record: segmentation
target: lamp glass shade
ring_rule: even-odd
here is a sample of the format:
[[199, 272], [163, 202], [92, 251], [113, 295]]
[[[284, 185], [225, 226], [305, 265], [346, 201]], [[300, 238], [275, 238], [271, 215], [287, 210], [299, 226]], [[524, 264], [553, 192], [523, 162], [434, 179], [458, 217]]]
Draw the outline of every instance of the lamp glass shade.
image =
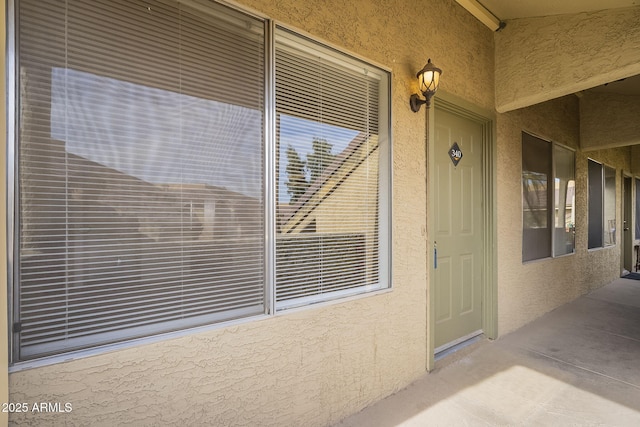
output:
[[423, 69], [419, 72], [417, 76], [419, 80], [420, 91], [426, 96], [426, 93], [435, 93], [438, 87], [439, 83], [439, 78], [441, 74], [441, 70], [433, 65], [429, 58], [428, 62]]

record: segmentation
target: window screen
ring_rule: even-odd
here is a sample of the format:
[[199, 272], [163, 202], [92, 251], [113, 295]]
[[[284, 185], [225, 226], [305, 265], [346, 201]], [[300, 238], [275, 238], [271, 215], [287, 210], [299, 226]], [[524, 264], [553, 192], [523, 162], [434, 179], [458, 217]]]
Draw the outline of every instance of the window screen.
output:
[[589, 249], [603, 246], [604, 229], [603, 224], [603, 172], [601, 164], [589, 159], [588, 162], [588, 225], [589, 229], [588, 240], [588, 247]]
[[553, 206], [549, 189], [552, 174], [551, 165], [551, 143], [523, 132], [522, 149], [523, 238], [523, 244], [522, 253], [523, 261], [527, 261], [551, 256], [551, 206]]
[[264, 312], [264, 95], [264, 22], [207, 1], [205, 8], [195, 1], [189, 6], [172, 1], [106, 0], [23, 0], [18, 3], [20, 108], [18, 146], [19, 245], [14, 333], [19, 360]]

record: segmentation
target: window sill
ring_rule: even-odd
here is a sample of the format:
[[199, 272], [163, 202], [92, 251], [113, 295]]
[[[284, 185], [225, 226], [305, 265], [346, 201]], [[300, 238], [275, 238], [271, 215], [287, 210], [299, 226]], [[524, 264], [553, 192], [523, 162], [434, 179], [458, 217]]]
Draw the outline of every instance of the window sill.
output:
[[266, 314], [236, 319], [224, 322], [206, 325], [145, 337], [133, 339], [116, 343], [97, 346], [92, 348], [79, 350], [62, 354], [53, 355], [27, 361], [21, 361], [10, 365], [8, 370], [9, 374], [56, 364], [75, 361], [89, 357], [102, 355], [123, 350], [134, 348], [142, 345], [153, 344], [169, 340], [206, 332], [236, 325], [268, 319], [274, 317]]

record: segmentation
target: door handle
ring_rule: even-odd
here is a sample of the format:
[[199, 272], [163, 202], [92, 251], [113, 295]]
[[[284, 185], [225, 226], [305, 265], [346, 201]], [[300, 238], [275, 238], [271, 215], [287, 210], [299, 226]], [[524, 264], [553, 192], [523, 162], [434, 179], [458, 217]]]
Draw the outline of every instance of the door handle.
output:
[[437, 269], [437, 257], [438, 259], [437, 252], [437, 243], [438, 242], [434, 241], [434, 269]]

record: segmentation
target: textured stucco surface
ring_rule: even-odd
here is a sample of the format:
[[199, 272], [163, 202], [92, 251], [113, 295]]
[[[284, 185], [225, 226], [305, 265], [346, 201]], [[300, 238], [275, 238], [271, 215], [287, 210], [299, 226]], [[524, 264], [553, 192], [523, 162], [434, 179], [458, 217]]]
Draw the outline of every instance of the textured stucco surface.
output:
[[[429, 57], [443, 70], [441, 89], [480, 108], [494, 111], [494, 34], [452, 0], [344, 1], [334, 0], [242, 0], [245, 6], [392, 70], [393, 196], [393, 291], [197, 333], [75, 360], [11, 373], [9, 380], [11, 402], [71, 402], [74, 410], [68, 414], [13, 414], [11, 420], [15, 425], [295, 425], [318, 426], [330, 424], [403, 387], [425, 372], [427, 357], [427, 312], [428, 270], [427, 251], [426, 114], [423, 108], [417, 115], [408, 108], [409, 96], [418, 90], [415, 75]], [[568, 257], [521, 264], [521, 130], [527, 130], [574, 148], [579, 146], [578, 100], [570, 97], [496, 116], [498, 289], [499, 332], [505, 333], [615, 277], [619, 267], [619, 248], [586, 251], [586, 153], [576, 153], [578, 191], [577, 254]], [[630, 148], [588, 152], [589, 156], [618, 168], [630, 169]], [[520, 86], [508, 90], [540, 90], [515, 79]]]
[[634, 175], [639, 176], [640, 176], [640, 146], [636, 145], [629, 148], [631, 148], [631, 171]]
[[[325, 309], [307, 311], [191, 336], [11, 375], [12, 401], [49, 401], [74, 403], [71, 414], [13, 415], [13, 422], [35, 425], [50, 425], [63, 422], [67, 425], [265, 425], [295, 425], [297, 420], [305, 420], [306, 425], [322, 425], [403, 385], [419, 373], [424, 351], [421, 338], [412, 334], [415, 313], [404, 303], [404, 316], [384, 309], [397, 294], [390, 294]], [[361, 318], [369, 324], [365, 332], [355, 317]], [[382, 319], [394, 316], [392, 325]]]
[[[15, 372], [9, 377], [12, 402], [71, 402], [74, 410], [67, 414], [12, 414], [11, 421], [17, 425], [298, 425], [317, 426], [329, 424], [401, 388], [425, 372], [427, 356], [426, 161], [426, 117], [424, 108], [418, 115], [410, 111], [408, 99], [417, 89], [415, 74], [430, 58], [443, 69], [442, 88], [488, 110], [493, 107], [493, 34], [451, 0], [431, 0], [427, 9], [421, 0], [343, 2], [339, 1], [247, 0], [243, 4], [278, 21], [392, 70], [393, 196], [393, 291], [272, 317], [66, 362]], [[421, 26], [419, 39], [429, 43], [416, 42], [415, 24]]]
[[589, 93], [580, 98], [580, 118], [581, 138], [580, 145], [583, 150], [600, 149], [604, 148], [628, 146], [640, 143], [640, 102], [640, 96], [602, 93]]
[[496, 81], [501, 83], [496, 87], [496, 110], [503, 112], [535, 104], [640, 73], [640, 6], [636, 7], [570, 15], [563, 15], [509, 20], [506, 27], [496, 34]]
[[[499, 115], [497, 120], [498, 206], [498, 295], [499, 329], [501, 335], [516, 329], [543, 314], [589, 291], [605, 284], [618, 277], [620, 270], [620, 252], [619, 245], [591, 251], [587, 251], [587, 157], [616, 168], [618, 176], [616, 200], [618, 216], [620, 211], [621, 197], [620, 170], [631, 171], [630, 147], [587, 152], [576, 151], [576, 254], [556, 258], [522, 263], [522, 195], [521, 182], [522, 130], [578, 150], [580, 130], [578, 98], [572, 95], [541, 104]], [[616, 241], [620, 240], [620, 231]]]

